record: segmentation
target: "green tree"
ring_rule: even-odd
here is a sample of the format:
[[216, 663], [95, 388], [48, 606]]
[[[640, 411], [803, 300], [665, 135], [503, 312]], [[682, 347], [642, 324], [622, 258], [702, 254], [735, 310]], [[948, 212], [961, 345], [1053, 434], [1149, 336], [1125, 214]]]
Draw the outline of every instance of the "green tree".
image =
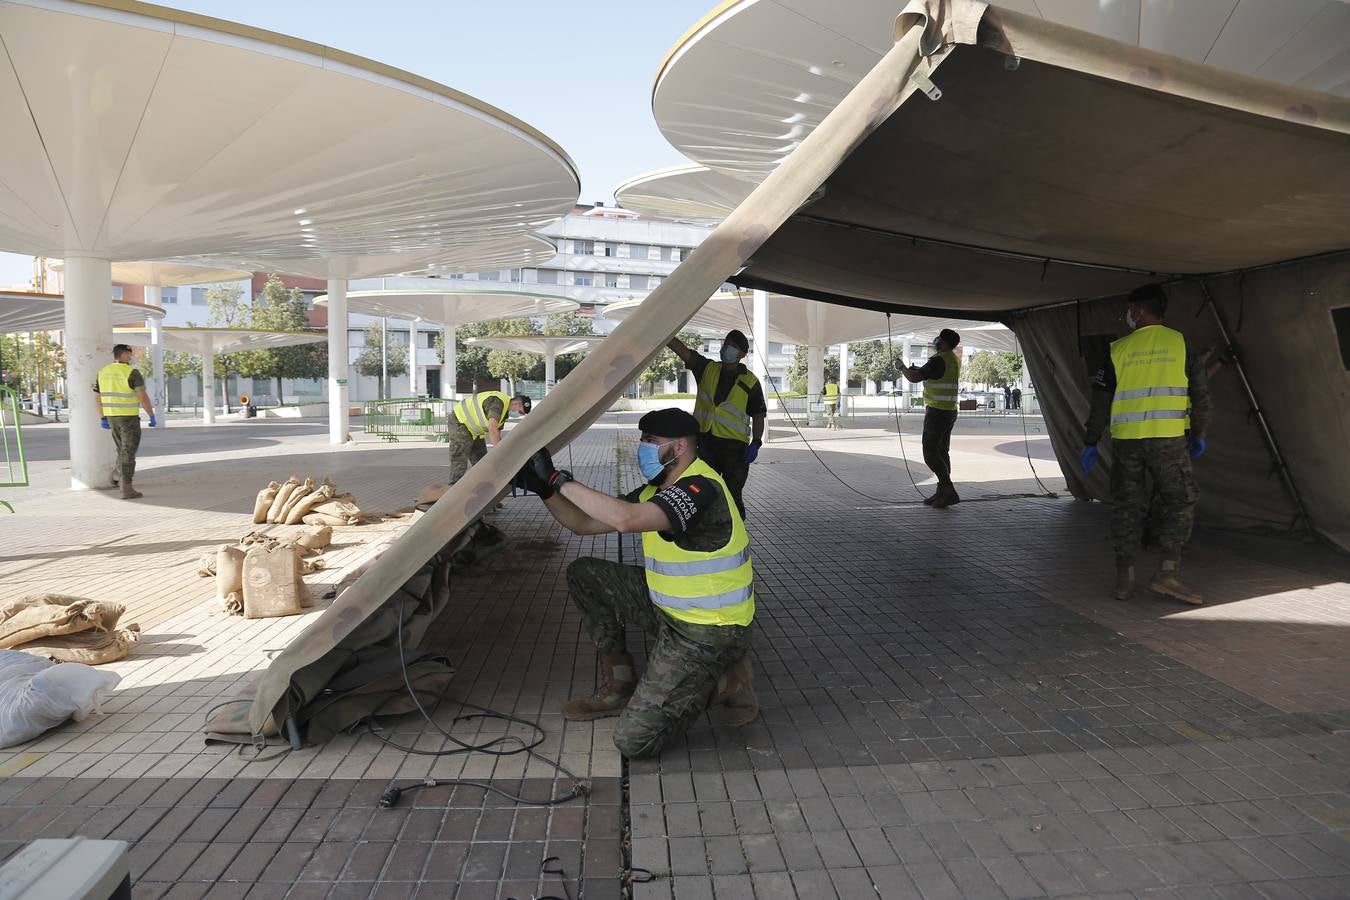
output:
[[64, 377], [66, 370], [66, 357], [64, 349], [48, 332], [37, 332], [30, 336], [18, 334], [0, 336], [0, 369], [7, 371], [9, 378], [9, 387], [20, 393], [45, 392], [55, 385], [57, 379]]
[[983, 351], [973, 355], [963, 368], [962, 379], [968, 383], [982, 385], [988, 388], [1001, 388], [1019, 383], [1022, 375], [1023, 360], [1020, 355], [1009, 352], [993, 352]]
[[[638, 375], [639, 388], [645, 387], [648, 394], [654, 393], [657, 384], [668, 381], [676, 381], [685, 368], [684, 364], [675, 353], [667, 348], [663, 348], [650, 365]], [[682, 331], [677, 336], [690, 349], [699, 347], [703, 342], [702, 336], [697, 331]]]
[[[486, 361], [489, 376], [509, 379], [514, 393], [516, 381], [528, 377], [542, 378], [542, 354], [521, 351], [492, 349], [488, 351]], [[491, 326], [486, 335], [511, 336], [538, 335], [541, 330], [536, 322], [530, 318], [499, 319], [487, 324]]]
[[881, 339], [854, 343], [850, 345], [854, 355], [850, 373], [858, 378], [862, 387], [866, 388], [868, 380], [875, 382], [879, 390], [882, 383], [886, 381], [897, 382], [901, 377], [901, 371], [904, 365], [901, 350]]
[[[385, 373], [391, 379], [408, 373], [408, 349], [406, 345], [394, 342], [392, 331], [382, 328], [380, 323], [376, 322], [368, 326], [365, 333], [365, 346], [354, 363], [354, 367], [359, 374], [380, 379], [379, 395], [381, 399], [387, 398], [388, 386], [381, 377]], [[381, 350], [382, 341], [384, 348], [384, 358], [382, 363]]]
[[[233, 283], [214, 284], [206, 289], [204, 298], [208, 308], [208, 327], [223, 328], [246, 328], [250, 326], [251, 314], [251, 304], [245, 301], [243, 290]], [[225, 413], [232, 411], [228, 385], [229, 376], [240, 371], [241, 360], [235, 359], [241, 354], [216, 354], [214, 358], [214, 374], [221, 386]], [[214, 398], [204, 398], [204, 402], [214, 402]], [[241, 361], [247, 366], [248, 360]]]
[[[319, 342], [235, 354], [240, 373], [251, 378], [273, 378], [276, 383], [276, 395], [278, 403], [284, 402], [283, 378], [312, 379], [326, 377], [328, 369], [327, 343]], [[288, 331], [310, 330], [305, 298], [300, 290], [287, 288], [277, 275], [273, 274], [268, 277], [262, 292], [254, 299], [249, 317], [250, 327], [261, 330]]]
[[[806, 394], [808, 386], [809, 351], [805, 345], [796, 345], [793, 359], [787, 370], [787, 382], [790, 390], [797, 393]], [[832, 379], [838, 379], [839, 373], [839, 356], [828, 356], [823, 360], [824, 376], [826, 382]]]

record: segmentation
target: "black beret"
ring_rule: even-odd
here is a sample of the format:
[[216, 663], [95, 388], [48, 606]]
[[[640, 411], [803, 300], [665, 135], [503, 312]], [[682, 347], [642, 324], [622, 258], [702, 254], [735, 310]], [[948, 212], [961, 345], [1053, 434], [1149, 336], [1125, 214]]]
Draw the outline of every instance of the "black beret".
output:
[[745, 334], [736, 328], [727, 333], [724, 342], [738, 347], [744, 352], [749, 353], [749, 342]]
[[643, 433], [665, 438], [677, 438], [697, 435], [700, 429], [697, 419], [691, 414], [679, 408], [667, 408], [646, 413], [638, 422], [638, 428]]
[[960, 345], [960, 337], [958, 333], [951, 329], [943, 328], [938, 337], [948, 343], [953, 347]]

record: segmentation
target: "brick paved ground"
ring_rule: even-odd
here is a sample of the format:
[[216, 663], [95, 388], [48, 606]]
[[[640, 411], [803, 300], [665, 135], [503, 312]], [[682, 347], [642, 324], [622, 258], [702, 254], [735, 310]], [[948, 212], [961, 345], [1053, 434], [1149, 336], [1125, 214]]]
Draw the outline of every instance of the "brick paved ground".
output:
[[[1141, 598], [1128, 605], [1113, 602], [1104, 508], [1057, 498], [989, 500], [932, 512], [916, 503], [894, 440], [860, 429], [820, 437], [821, 458], [877, 501], [849, 492], [795, 441], [766, 448], [747, 488], [760, 606], [754, 651], [763, 718], [739, 731], [705, 720], [659, 759], [622, 766], [608, 742], [613, 722], [562, 725], [558, 703], [593, 686], [596, 660], [567, 601], [563, 570], [579, 554], [635, 560], [635, 542], [561, 534], [534, 498], [513, 499], [496, 519], [515, 541], [512, 555], [454, 580], [455, 601], [433, 636], [459, 669], [451, 695], [540, 721], [548, 737], [541, 750], [594, 782], [589, 799], [552, 808], [518, 807], [478, 789], [428, 789], [385, 811], [375, 805], [386, 785], [426, 776], [470, 777], [540, 797], [563, 788], [539, 763], [515, 757], [409, 757], [368, 734], [344, 736], [326, 746], [255, 764], [199, 748], [190, 722], [207, 704], [206, 677], [195, 694], [177, 684], [127, 691], [136, 710], [62, 731], [85, 746], [53, 764], [57, 751], [21, 748], [0, 755], [0, 853], [35, 835], [84, 834], [132, 839], [138, 897], [618, 897], [624, 864], [651, 870], [656, 880], [632, 886], [635, 898], [1098, 897], [1350, 897], [1350, 675], [1350, 562], [1297, 543], [1202, 532], [1188, 561], [1188, 577], [1214, 599], [1199, 611]], [[1015, 435], [957, 434], [953, 447], [959, 487], [967, 498], [1036, 491]], [[126, 731], [173, 743], [186, 764], [174, 775], [108, 779], [89, 749]], [[616, 415], [576, 444], [572, 468], [599, 488], [635, 482]], [[413, 715], [386, 725], [393, 740], [435, 750], [446, 743]], [[466, 738], [506, 730], [477, 720], [451, 729]], [[564, 879], [540, 874], [543, 856], [560, 856]], [[436, 715], [449, 728], [453, 708]]]

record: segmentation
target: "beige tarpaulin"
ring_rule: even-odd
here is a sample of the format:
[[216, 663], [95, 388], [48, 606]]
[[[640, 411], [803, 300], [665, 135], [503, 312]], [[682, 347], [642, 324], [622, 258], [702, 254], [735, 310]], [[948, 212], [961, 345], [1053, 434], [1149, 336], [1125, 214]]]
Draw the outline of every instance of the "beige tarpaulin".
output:
[[941, 48], [943, 23], [908, 14], [905, 35], [814, 134], [689, 256], [627, 321], [623, 323], [498, 446], [454, 485], [423, 517], [297, 639], [275, 658], [257, 685], [249, 720], [254, 733], [263, 733], [274, 713], [283, 712], [289, 680], [296, 670], [318, 659], [382, 604], [440, 548], [476, 518], [504, 491], [532, 453], [542, 446], [561, 447], [589, 427], [706, 300], [819, 185], [872, 129], [885, 120], [915, 88], [909, 79], [916, 67], [928, 67], [918, 53], [922, 34]]

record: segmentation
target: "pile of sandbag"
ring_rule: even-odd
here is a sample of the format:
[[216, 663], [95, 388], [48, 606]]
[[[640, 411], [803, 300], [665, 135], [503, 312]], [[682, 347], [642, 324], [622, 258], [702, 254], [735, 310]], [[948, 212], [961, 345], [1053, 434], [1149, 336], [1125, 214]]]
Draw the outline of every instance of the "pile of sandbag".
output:
[[94, 665], [115, 661], [127, 656], [131, 644], [139, 640], [139, 625], [118, 626], [126, 607], [119, 603], [58, 594], [35, 594], [0, 603], [0, 649], [14, 649], [57, 662], [73, 662]]
[[248, 618], [262, 618], [297, 614], [314, 603], [303, 581], [303, 576], [324, 569], [324, 561], [320, 556], [332, 540], [332, 527], [324, 525], [290, 530], [281, 533], [251, 532], [236, 545], [221, 545], [216, 552], [203, 558], [198, 569], [200, 575], [214, 578], [218, 600], [226, 612]]
[[254, 524], [266, 524], [346, 526], [362, 524], [363, 516], [352, 494], [338, 494], [332, 480], [325, 478], [317, 488], [312, 477], [301, 478], [293, 474], [285, 483], [272, 482], [258, 493], [255, 503], [253, 518]]

